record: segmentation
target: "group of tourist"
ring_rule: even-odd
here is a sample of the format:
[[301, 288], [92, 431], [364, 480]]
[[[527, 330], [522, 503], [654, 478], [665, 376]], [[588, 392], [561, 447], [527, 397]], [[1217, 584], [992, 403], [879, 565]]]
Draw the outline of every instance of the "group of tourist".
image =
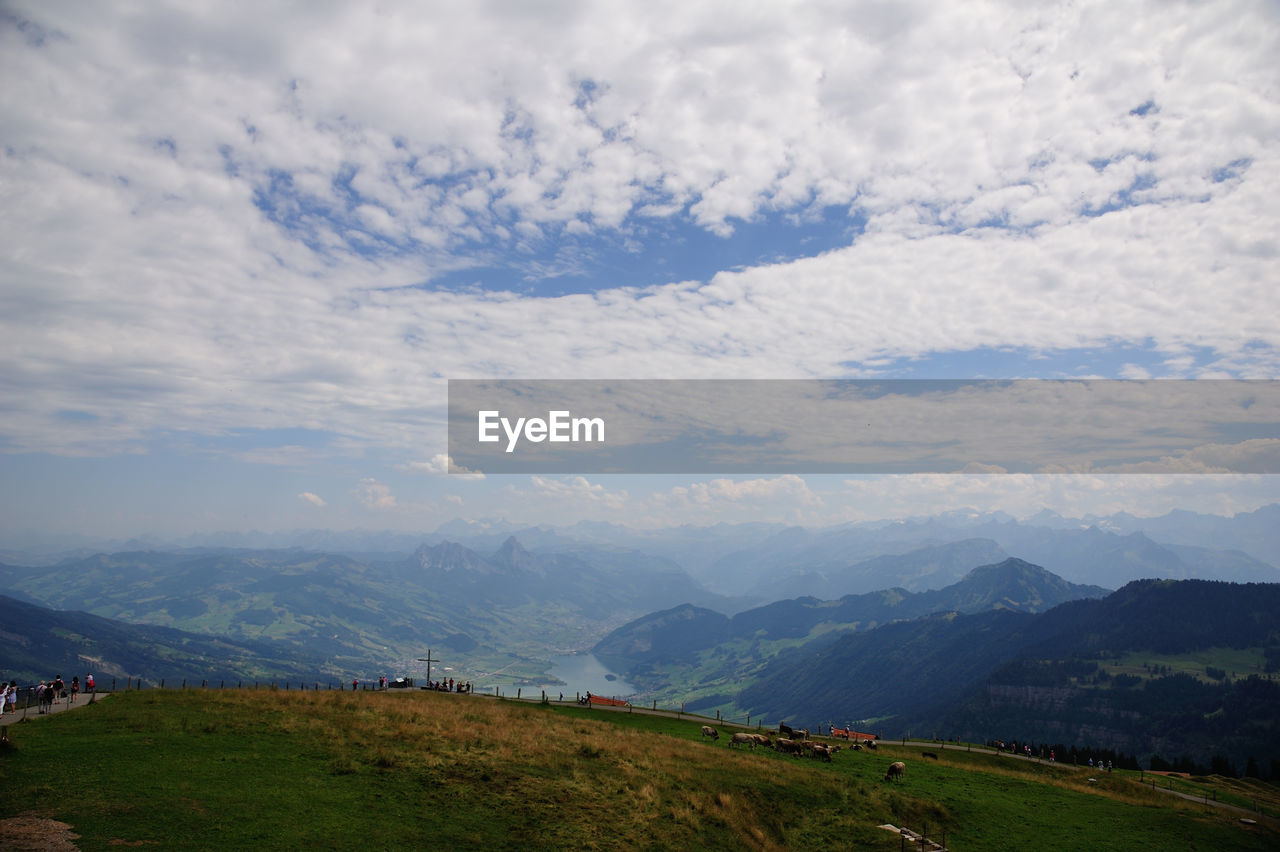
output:
[[[33, 690], [40, 714], [51, 712], [53, 705], [63, 700], [70, 704], [75, 702], [82, 689], [79, 676], [74, 676], [68, 686], [60, 674], [49, 680], [40, 682]], [[16, 709], [19, 687], [14, 679], [7, 684], [0, 683], [0, 712], [15, 713]], [[93, 693], [97, 687], [91, 673], [86, 676], [83, 688], [86, 693]]]
[[[448, 678], [437, 681], [427, 681], [427, 685], [421, 688], [447, 692], [455, 692], [460, 694], [473, 692], [473, 686], [471, 682], [456, 681], [452, 678]], [[413, 679], [398, 678], [393, 684], [386, 676], [380, 676], [378, 680], [378, 689], [383, 690], [393, 687], [413, 686]], [[353, 679], [352, 686], [353, 692], [359, 688], [359, 679]]]
[[439, 681], [428, 681], [428, 689], [447, 692], [468, 693], [472, 692], [472, 685], [470, 681], [465, 682], [459, 681], [455, 683], [454, 678], [448, 678], [447, 680], [443, 679]]

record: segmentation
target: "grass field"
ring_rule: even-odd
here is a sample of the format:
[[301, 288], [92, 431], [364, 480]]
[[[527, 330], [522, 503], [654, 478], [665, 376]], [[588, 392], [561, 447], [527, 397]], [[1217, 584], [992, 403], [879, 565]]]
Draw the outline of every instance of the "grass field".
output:
[[1224, 671], [1230, 679], [1245, 678], [1257, 674], [1264, 674], [1265, 658], [1262, 648], [1233, 649], [1229, 648], [1212, 648], [1178, 655], [1163, 655], [1146, 652], [1134, 652], [1115, 660], [1104, 662], [1101, 666], [1112, 676], [1122, 674], [1134, 676], [1145, 680], [1157, 676], [1155, 666], [1163, 667], [1163, 671], [1171, 674], [1184, 673], [1208, 683], [1219, 682], [1207, 673], [1208, 669], [1214, 668]]
[[[955, 850], [1176, 848], [1187, 850], [1280, 849], [1275, 824], [1242, 825], [1239, 816], [1149, 790], [1124, 773], [1102, 774], [946, 748], [936, 761], [922, 759], [919, 748], [883, 745], [877, 753], [840, 752], [829, 765], [765, 750], [739, 750], [700, 738], [698, 721], [426, 692], [147, 691], [116, 694], [89, 707], [10, 726], [13, 746], [0, 752], [0, 818], [31, 814], [71, 823], [83, 850], [131, 844], [176, 848], [393, 848], [411, 843], [458, 850], [517, 846], [540, 849], [900, 849], [901, 840], [877, 825], [924, 827]], [[882, 782], [887, 763], [900, 758], [909, 766], [903, 782]]]

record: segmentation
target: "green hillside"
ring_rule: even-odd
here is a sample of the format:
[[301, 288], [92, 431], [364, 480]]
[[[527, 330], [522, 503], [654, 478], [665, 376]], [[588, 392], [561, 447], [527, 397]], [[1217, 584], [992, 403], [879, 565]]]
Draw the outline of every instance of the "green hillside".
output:
[[[1249, 827], [1234, 813], [1152, 791], [1130, 772], [1094, 775], [1085, 770], [945, 747], [936, 760], [922, 760], [919, 748], [883, 744], [877, 752], [840, 752], [831, 763], [730, 747], [726, 730], [718, 741], [702, 740], [696, 720], [424, 692], [394, 693], [157, 690], [114, 695], [85, 708], [11, 726], [12, 745], [0, 751], [0, 818], [35, 815], [68, 823], [85, 851], [135, 845], [169, 848], [387, 848], [409, 846], [476, 850], [512, 846], [536, 849], [899, 849], [902, 839], [877, 826], [887, 823], [926, 830], [955, 850], [1151, 848], [1262, 850], [1276, 848], [1280, 834], [1265, 816]], [[1275, 787], [1259, 784], [1243, 790], [1272, 814], [1280, 804]], [[905, 779], [891, 784], [881, 779], [894, 759], [907, 762]], [[1215, 781], [1206, 780], [1199, 790], [1216, 795]]]
[[1025, 739], [1085, 747], [1103, 747], [1136, 754], [1138, 759], [1188, 757], [1205, 766], [1218, 754], [1242, 770], [1251, 758], [1264, 769], [1280, 756], [1280, 684], [1274, 660], [1280, 659], [1280, 585], [1189, 581], [1135, 581], [1102, 600], [1075, 600], [1040, 614], [1005, 612], [937, 615], [845, 636], [819, 647], [815, 642], [766, 662], [736, 696], [737, 705], [754, 715], [812, 725], [833, 720], [873, 719], [888, 736], [927, 730], [949, 737]]
[[[960, 581], [942, 589], [916, 593], [897, 588], [826, 601], [805, 597], [776, 602], [730, 616], [687, 605], [647, 615], [611, 632], [593, 647], [593, 653], [619, 670], [651, 700], [698, 709], [767, 712], [774, 718], [792, 718], [815, 709], [823, 722], [846, 714], [850, 696], [856, 692], [862, 705], [868, 704], [868, 678], [859, 675], [855, 684], [837, 672], [820, 671], [808, 683], [786, 683], [794, 676], [805, 677], [790, 651], [813, 658], [835, 643], [872, 644], [879, 659], [859, 659], [852, 664], [871, 667], [871, 691], [885, 678], [877, 669], [886, 656], [877, 643], [904, 644], [896, 624], [938, 613], [1040, 613], [1066, 601], [1104, 596], [1104, 588], [1071, 584], [1037, 566], [1013, 557], [999, 563], [974, 568]], [[997, 648], [994, 659], [984, 651], [975, 665], [957, 669], [948, 658], [939, 661], [948, 689], [968, 684], [962, 676], [984, 674], [983, 661], [1001, 658], [1005, 648]], [[873, 709], [859, 708], [858, 717], [893, 714], [907, 696], [896, 684]], [[906, 667], [920, 668], [919, 659], [895, 649], [890, 674]], [[912, 679], [925, 698], [939, 689], [936, 681], [926, 685], [918, 676]], [[921, 657], [931, 654], [938, 642], [913, 640]], [[877, 628], [891, 630], [874, 638], [854, 639], [856, 634], [877, 633]], [[755, 693], [750, 689], [758, 679], [763, 683]], [[918, 705], [920, 696], [910, 696], [911, 702]]]

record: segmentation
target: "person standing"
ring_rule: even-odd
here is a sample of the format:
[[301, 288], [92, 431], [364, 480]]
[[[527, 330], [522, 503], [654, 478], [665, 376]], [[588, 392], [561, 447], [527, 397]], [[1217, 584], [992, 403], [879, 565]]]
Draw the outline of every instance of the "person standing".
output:
[[71, 685], [71, 694], [70, 703], [75, 703], [78, 694], [80, 690], [80, 685], [78, 675], [73, 677]]

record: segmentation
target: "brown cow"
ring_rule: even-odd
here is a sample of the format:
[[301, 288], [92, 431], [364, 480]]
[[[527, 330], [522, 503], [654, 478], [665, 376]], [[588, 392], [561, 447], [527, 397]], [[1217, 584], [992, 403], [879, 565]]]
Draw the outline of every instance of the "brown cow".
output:
[[775, 743], [775, 749], [781, 752], [789, 753], [795, 756], [799, 756], [803, 749], [799, 741], [779, 738]]

